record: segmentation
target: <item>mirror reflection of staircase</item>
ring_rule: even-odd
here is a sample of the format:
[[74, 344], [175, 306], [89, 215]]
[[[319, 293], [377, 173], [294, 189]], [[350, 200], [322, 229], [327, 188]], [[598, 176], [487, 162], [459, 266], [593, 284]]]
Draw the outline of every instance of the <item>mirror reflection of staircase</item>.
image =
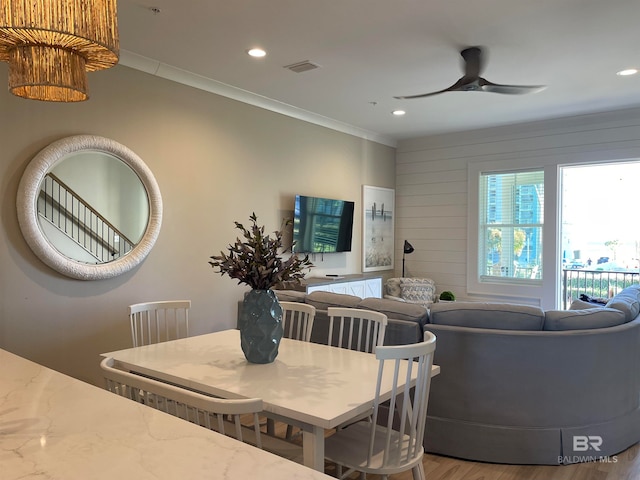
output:
[[37, 206], [38, 216], [66, 238], [71, 240], [74, 248], [82, 251], [70, 254], [73, 259], [87, 263], [95, 263], [99, 264], [112, 261], [128, 253], [135, 246], [133, 242], [79, 195], [52, 173], [48, 173], [45, 177], [38, 197]]

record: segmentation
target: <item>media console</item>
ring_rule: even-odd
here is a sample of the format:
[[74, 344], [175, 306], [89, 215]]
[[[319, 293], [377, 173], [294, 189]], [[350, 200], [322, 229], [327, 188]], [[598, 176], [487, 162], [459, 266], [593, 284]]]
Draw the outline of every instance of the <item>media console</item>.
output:
[[354, 275], [315, 277], [311, 277], [303, 280], [299, 288], [308, 294], [317, 291], [323, 291], [353, 295], [362, 298], [374, 297], [377, 298], [382, 298], [382, 277], [368, 275], [356, 274]]

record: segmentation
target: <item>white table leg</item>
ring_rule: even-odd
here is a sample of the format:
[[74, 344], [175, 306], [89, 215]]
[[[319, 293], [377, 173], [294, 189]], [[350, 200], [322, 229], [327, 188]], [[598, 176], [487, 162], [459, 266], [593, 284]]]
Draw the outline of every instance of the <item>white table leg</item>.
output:
[[318, 471], [324, 472], [324, 429], [316, 426], [311, 426], [311, 431], [304, 429], [303, 432], [303, 461], [305, 465]]

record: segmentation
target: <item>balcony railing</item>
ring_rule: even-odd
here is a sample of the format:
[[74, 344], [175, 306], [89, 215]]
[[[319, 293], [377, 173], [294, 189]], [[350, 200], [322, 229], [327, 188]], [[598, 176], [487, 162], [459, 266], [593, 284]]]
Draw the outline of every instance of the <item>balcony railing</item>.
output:
[[628, 286], [640, 283], [640, 271], [611, 271], [580, 269], [563, 269], [563, 308], [567, 309], [575, 299], [579, 298], [581, 294], [585, 294], [590, 297], [603, 298], [610, 298], [621, 290]]

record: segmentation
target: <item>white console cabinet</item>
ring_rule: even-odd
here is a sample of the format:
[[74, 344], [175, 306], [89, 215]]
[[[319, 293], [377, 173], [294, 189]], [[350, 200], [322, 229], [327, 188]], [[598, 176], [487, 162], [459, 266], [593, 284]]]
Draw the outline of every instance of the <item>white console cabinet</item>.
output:
[[311, 293], [315, 291], [325, 291], [329, 292], [353, 295], [362, 298], [372, 297], [382, 298], [382, 277], [364, 277], [359, 275], [357, 276], [348, 276], [331, 279], [332, 277], [308, 279], [305, 283], [306, 289], [306, 293]]

